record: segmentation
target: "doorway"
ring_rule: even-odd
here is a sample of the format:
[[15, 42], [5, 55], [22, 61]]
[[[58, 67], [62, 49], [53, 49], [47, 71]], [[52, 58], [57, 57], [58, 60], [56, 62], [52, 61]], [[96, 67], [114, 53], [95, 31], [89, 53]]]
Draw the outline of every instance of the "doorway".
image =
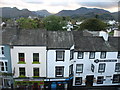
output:
[[92, 87], [93, 85], [93, 83], [94, 75], [89, 75], [87, 76], [86, 77], [86, 87]]

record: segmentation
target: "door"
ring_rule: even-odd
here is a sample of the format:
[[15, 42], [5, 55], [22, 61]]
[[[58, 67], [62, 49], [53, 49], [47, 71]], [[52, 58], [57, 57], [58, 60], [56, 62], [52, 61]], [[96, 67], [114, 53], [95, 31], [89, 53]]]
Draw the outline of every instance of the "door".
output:
[[86, 86], [89, 87], [93, 86], [93, 83], [94, 75], [89, 75], [87, 76], [86, 77]]

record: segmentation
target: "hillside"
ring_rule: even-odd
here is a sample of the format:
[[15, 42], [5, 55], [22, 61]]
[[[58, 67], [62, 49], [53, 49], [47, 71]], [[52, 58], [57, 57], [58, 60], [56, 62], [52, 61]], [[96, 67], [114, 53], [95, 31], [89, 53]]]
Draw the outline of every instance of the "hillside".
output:
[[114, 19], [114, 18], [109, 11], [103, 9], [93, 8], [89, 8], [81, 7], [81, 8], [74, 10], [63, 10], [57, 13], [56, 15], [61, 16], [69, 16], [73, 18], [77, 18], [75, 17], [80, 18], [78, 17], [83, 18], [88, 18], [95, 17], [97, 14], [99, 18], [102, 19]]

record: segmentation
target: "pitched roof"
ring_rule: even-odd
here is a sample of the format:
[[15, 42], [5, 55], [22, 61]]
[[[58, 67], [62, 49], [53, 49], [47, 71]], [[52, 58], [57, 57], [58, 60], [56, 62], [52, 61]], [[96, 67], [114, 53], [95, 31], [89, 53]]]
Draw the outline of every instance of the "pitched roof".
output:
[[42, 46], [40, 45], [45, 45], [46, 47], [46, 31], [44, 30], [18, 30], [14, 28], [10, 28], [12, 29], [7, 29], [2, 31], [2, 44], [17, 45], [34, 45], [34, 46], [38, 45]]
[[47, 39], [47, 43], [48, 49], [53, 48], [59, 48], [57, 49], [64, 48], [69, 48], [74, 44], [73, 41], [73, 37], [72, 32], [66, 31], [48, 31], [47, 34], [48, 35]]
[[[6, 30], [4, 30], [0, 31], [0, 34], [2, 34], [2, 41], [0, 40], [3, 43], [1, 44], [16, 45], [23, 45], [30, 46], [28, 45], [35, 46], [45, 46], [49, 49], [66, 49], [71, 48], [74, 44], [75, 46], [75, 51], [120, 51], [120, 37], [109, 37], [108, 41], [107, 42], [101, 37], [96, 36], [92, 36], [91, 34], [85, 32], [77, 31], [71, 31], [73, 32], [65, 31], [54, 31], [38, 30], [16, 30], [16, 28], [6, 28]], [[1, 40], [1, 36], [0, 38]]]
[[111, 37], [110, 36], [109, 41], [105, 42], [107, 41], [103, 41], [105, 40], [101, 37], [95, 36], [83, 36], [79, 34], [79, 31], [74, 31], [73, 33], [75, 45], [75, 51], [110, 51], [108, 52], [113, 51], [119, 51], [120, 49], [116, 48], [119, 47], [120, 42], [119, 44], [118, 41], [119, 39], [120, 41], [120, 38]]
[[20, 31], [16, 38], [16, 39], [13, 43], [13, 45], [27, 45], [40, 46], [38, 45], [42, 46], [40, 45], [45, 46], [46, 46], [46, 31], [44, 30], [23, 30], [21, 31]]

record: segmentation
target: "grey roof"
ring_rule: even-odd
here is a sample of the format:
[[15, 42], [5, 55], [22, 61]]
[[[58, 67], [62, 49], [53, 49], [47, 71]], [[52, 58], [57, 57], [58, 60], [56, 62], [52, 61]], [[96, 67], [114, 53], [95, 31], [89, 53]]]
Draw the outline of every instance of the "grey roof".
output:
[[119, 47], [119, 44], [117, 40], [120, 40], [120, 38], [110, 37], [108, 41], [107, 42], [105, 41], [104, 40], [102, 37], [92, 36], [83, 36], [79, 34], [79, 31], [74, 31], [73, 33], [75, 45], [75, 51], [110, 51], [108, 52], [113, 51], [119, 51], [120, 49], [116, 47]]
[[53, 48], [59, 48], [57, 49], [64, 48], [69, 48], [74, 44], [73, 41], [73, 37], [72, 32], [66, 31], [48, 31], [47, 43], [48, 49]]
[[20, 31], [16, 38], [16, 39], [13, 43], [13, 45], [34, 45], [32, 46], [36, 45], [34, 46], [40, 46], [38, 45], [42, 46], [40, 45], [45, 46], [46, 46], [46, 31], [44, 30], [24, 30]]
[[7, 29], [2, 31], [2, 44], [17, 45], [36, 45], [34, 46], [39, 45], [41, 46], [42, 44], [44, 46], [45, 45], [46, 47], [46, 31], [44, 30], [20, 30], [13, 28], [9, 29]]
[[17, 45], [23, 45], [30, 46], [28, 45], [35, 46], [47, 46], [48, 49], [66, 49], [71, 48], [71, 46], [75, 45], [75, 51], [120, 51], [120, 37], [109, 37], [109, 39], [106, 43], [102, 37], [94, 36], [88, 33], [80, 31], [71, 31], [73, 32], [65, 31], [54, 31], [38, 30], [16, 30], [16, 28], [6, 28], [6, 30], [4, 30], [0, 31], [0, 35], [2, 32], [2, 44]]
[[15, 39], [16, 33], [16, 28], [6, 28], [2, 30], [0, 30], [0, 33], [2, 37], [0, 37], [1, 39], [0, 44], [11, 44], [14, 39]]

